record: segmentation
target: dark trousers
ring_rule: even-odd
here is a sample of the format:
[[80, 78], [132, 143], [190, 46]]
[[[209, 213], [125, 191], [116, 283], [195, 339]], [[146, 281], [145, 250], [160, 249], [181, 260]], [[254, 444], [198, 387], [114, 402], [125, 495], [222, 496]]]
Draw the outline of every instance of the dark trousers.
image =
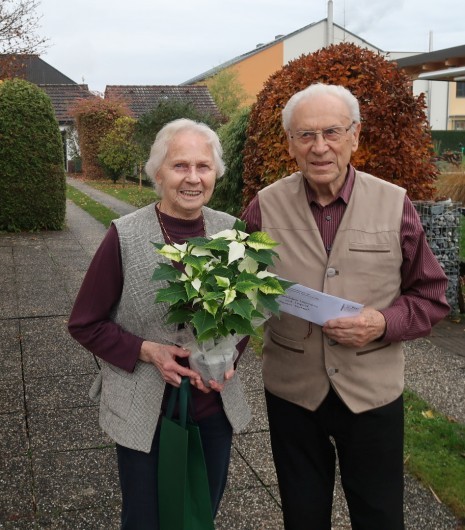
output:
[[[150, 453], [146, 453], [127, 448], [117, 444], [117, 453], [120, 483], [122, 494], [122, 505], [121, 526], [122, 530], [158, 530], [157, 472], [158, 468], [159, 432], [159, 426], [155, 434]], [[232, 428], [224, 413], [221, 412], [198, 422], [205, 458], [210, 490], [213, 512], [216, 515], [226, 484], [232, 440]]]
[[332, 389], [321, 406], [313, 412], [266, 392], [272, 451], [277, 473], [286, 530], [330, 530], [337, 450], [342, 483], [348, 506], [353, 530], [403, 530], [403, 396], [385, 406], [359, 414], [352, 413]]

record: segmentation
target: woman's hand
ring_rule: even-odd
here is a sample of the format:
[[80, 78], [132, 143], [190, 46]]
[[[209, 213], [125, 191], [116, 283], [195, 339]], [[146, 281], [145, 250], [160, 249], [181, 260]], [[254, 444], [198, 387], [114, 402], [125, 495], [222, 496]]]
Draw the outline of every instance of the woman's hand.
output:
[[213, 380], [209, 380], [209, 383], [210, 387], [204, 387], [208, 390], [206, 391], [211, 391], [213, 390], [219, 392], [223, 391], [224, 388], [227, 381], [231, 379], [234, 375], [235, 371], [235, 369], [233, 368], [224, 373], [224, 382], [222, 383], [218, 383], [217, 381]]
[[189, 377], [192, 384], [203, 391], [202, 387], [209, 391], [202, 382], [200, 375], [189, 368], [181, 365], [176, 361], [175, 357], [188, 357], [191, 351], [175, 346], [161, 344], [149, 341], [144, 341], [141, 346], [139, 360], [150, 363], [157, 367], [165, 381], [175, 387], [179, 387], [181, 382], [181, 377], [185, 376]]

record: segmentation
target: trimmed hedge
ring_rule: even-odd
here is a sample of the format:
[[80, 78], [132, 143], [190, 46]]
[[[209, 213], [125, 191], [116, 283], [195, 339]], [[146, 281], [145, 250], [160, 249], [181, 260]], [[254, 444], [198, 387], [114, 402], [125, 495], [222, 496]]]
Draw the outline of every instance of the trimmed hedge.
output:
[[62, 140], [59, 128], [50, 99], [44, 92], [35, 85], [20, 79], [12, 79], [0, 83], [0, 230], [12, 231], [59, 230], [63, 228], [66, 210], [66, 189]]
[[438, 152], [437, 154], [439, 155], [446, 151], [454, 151], [461, 152], [461, 146], [465, 146], [465, 130], [456, 130], [452, 131], [438, 130], [432, 130], [432, 136], [433, 142]]

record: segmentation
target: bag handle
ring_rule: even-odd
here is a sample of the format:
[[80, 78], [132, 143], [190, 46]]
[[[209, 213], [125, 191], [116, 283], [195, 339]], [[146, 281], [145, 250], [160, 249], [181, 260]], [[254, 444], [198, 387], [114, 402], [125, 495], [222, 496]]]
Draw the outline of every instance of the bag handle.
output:
[[168, 419], [172, 419], [177, 401], [179, 401], [179, 422], [181, 427], [185, 428], [187, 423], [188, 409], [188, 405], [191, 399], [190, 392], [190, 379], [187, 377], [182, 377], [180, 387], [172, 387], [170, 396], [167, 407], [166, 416]]

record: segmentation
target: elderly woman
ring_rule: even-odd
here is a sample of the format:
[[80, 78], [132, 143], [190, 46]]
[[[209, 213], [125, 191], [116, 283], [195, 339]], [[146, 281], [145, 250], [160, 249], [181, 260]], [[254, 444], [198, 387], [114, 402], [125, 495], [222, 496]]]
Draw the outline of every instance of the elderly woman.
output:
[[92, 261], [76, 300], [69, 322], [69, 332], [81, 344], [100, 359], [101, 370], [90, 391], [91, 396], [100, 403], [100, 426], [116, 443], [120, 483], [122, 492], [122, 529], [158, 529], [157, 490], [157, 473], [159, 420], [171, 388], [179, 386], [182, 377], [189, 377], [192, 385], [193, 418], [199, 425], [205, 456], [213, 510], [215, 515], [225, 487], [230, 455], [232, 433], [245, 427], [250, 415], [237, 374], [228, 372], [224, 385], [210, 381], [211, 388], [205, 387], [199, 375], [189, 367], [189, 351], [165, 343], [163, 318], [167, 308], [154, 302], [158, 284], [150, 280], [154, 269], [162, 257], [154, 251], [152, 242], [183, 243], [187, 238], [208, 235], [233, 226], [235, 219], [230, 215], [207, 208], [217, 178], [223, 175], [222, 149], [217, 134], [204, 124], [181, 118], [167, 124], [156, 136], [145, 171], [153, 180], [161, 200], [113, 222]]

